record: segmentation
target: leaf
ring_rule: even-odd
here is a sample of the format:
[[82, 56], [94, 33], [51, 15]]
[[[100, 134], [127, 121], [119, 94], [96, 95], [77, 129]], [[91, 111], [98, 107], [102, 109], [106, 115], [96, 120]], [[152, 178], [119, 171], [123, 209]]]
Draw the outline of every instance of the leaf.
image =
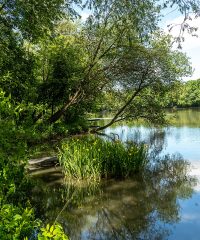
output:
[[22, 219], [22, 216], [18, 214], [17, 213], [14, 217], [14, 220], [17, 221]]
[[48, 223], [46, 227], [47, 231], [49, 231], [50, 227], [50, 225]]
[[53, 224], [50, 228], [50, 232], [53, 233], [54, 229], [54, 225]]

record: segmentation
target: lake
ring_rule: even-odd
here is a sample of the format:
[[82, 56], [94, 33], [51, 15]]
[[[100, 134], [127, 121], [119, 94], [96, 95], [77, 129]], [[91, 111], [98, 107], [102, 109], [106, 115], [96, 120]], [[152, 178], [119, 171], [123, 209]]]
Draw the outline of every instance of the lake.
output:
[[158, 129], [149, 127], [143, 124], [123, 123], [109, 128], [105, 130], [105, 134], [121, 140], [125, 142], [131, 140], [139, 143], [143, 142], [149, 146], [149, 157], [151, 160], [151, 164], [143, 174], [137, 174], [134, 178], [118, 181], [114, 180], [104, 181], [98, 184], [94, 183], [86, 183], [82, 184], [77, 182], [75, 186], [64, 180], [59, 168], [52, 168], [36, 172], [34, 172], [34, 178], [38, 183], [34, 188], [32, 200], [39, 216], [45, 221], [52, 222], [56, 220], [62, 224], [67, 234], [73, 239], [144, 239], [195, 240], [200, 238], [200, 135], [200, 109], [188, 109], [168, 113], [172, 120], [170, 126]]

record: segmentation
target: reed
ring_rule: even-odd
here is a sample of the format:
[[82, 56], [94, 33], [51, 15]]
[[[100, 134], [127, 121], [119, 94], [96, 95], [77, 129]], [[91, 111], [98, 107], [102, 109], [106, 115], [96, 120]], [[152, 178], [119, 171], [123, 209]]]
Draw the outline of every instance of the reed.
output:
[[120, 141], [106, 141], [103, 139], [95, 137], [82, 137], [84, 138], [71, 139], [64, 141], [59, 151], [59, 160], [64, 172], [64, 173], [67, 178], [82, 179], [80, 180], [87, 179], [99, 180], [103, 178], [123, 178], [128, 177], [143, 169], [147, 162], [147, 149], [144, 144], [138, 145], [132, 142], [129, 142], [125, 144]]

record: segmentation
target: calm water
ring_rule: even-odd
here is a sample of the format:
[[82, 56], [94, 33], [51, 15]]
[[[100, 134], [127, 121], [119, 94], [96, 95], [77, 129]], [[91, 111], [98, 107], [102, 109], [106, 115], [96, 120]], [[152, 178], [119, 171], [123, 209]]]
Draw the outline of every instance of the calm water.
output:
[[59, 169], [50, 169], [43, 171], [34, 173], [38, 183], [34, 190], [33, 196], [33, 201], [39, 215], [46, 221], [53, 221], [57, 218], [58, 221], [63, 224], [65, 230], [69, 235], [71, 239], [156, 239], [192, 240], [200, 239], [200, 138], [200, 110], [194, 109], [192, 110], [181, 110], [177, 112], [175, 118], [171, 112], [170, 115], [173, 119], [171, 126], [161, 129], [153, 129], [143, 125], [123, 124], [106, 129], [105, 133], [125, 141], [132, 140], [139, 142], [144, 142], [150, 146], [150, 154], [152, 165], [144, 174], [135, 176], [134, 178], [123, 181], [115, 181], [103, 182], [97, 186], [93, 183], [81, 185], [75, 187], [68, 183], [64, 182]]

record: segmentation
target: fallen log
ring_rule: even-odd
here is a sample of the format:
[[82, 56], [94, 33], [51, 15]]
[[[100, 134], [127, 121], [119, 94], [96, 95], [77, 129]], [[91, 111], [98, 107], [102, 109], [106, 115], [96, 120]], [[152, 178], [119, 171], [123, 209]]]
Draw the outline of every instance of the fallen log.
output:
[[53, 157], [45, 157], [34, 159], [29, 160], [27, 168], [29, 171], [33, 171], [39, 169], [51, 167], [55, 166], [59, 164], [58, 158], [55, 156], [51, 156]]

